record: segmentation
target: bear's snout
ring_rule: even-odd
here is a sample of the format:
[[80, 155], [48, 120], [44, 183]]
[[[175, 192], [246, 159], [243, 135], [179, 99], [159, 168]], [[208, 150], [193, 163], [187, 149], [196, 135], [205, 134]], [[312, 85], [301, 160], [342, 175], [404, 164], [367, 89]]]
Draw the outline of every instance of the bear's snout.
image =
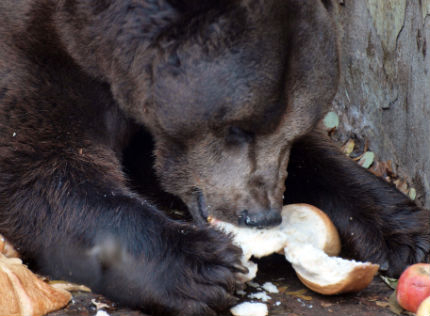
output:
[[260, 212], [251, 213], [247, 210], [241, 211], [238, 218], [238, 222], [239, 226], [245, 226], [262, 228], [276, 226], [282, 222], [282, 218], [279, 210], [271, 208], [273, 209], [264, 210], [258, 211]]

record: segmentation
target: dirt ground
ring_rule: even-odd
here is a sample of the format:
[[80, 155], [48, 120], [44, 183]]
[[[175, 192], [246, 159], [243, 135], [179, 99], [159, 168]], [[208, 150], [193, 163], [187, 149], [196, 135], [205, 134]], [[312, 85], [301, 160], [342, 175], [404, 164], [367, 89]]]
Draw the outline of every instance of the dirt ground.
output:
[[[341, 316], [356, 316], [376, 315], [381, 316], [396, 315], [389, 310], [388, 300], [393, 291], [377, 276], [368, 288], [358, 293], [338, 296], [323, 296], [306, 289], [297, 278], [291, 267], [281, 255], [274, 255], [259, 261], [259, 272], [255, 282], [261, 285], [269, 280], [281, 290], [279, 294], [266, 293], [272, 298], [267, 301], [269, 309], [269, 315], [310, 316], [320, 315]], [[102, 309], [110, 315], [115, 316], [142, 316], [146, 314], [117, 306], [102, 296], [91, 293], [74, 292], [73, 301], [64, 309], [48, 315], [53, 316], [78, 316], [94, 315], [98, 312], [96, 307], [90, 300], [107, 304], [109, 306]], [[247, 294], [241, 297], [243, 301], [252, 301], [246, 296], [252, 293], [261, 292], [261, 290], [248, 286], [246, 290]], [[227, 310], [223, 315], [231, 315]]]

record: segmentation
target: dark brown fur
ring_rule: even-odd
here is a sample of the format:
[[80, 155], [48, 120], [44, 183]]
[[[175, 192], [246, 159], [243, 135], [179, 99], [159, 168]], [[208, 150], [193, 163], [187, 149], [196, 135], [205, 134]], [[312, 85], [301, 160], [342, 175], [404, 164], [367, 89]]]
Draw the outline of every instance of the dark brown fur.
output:
[[[322, 2], [297, 0], [280, 1], [100, 0], [4, 0], [0, 2], [0, 232], [13, 242], [33, 268], [52, 277], [81, 282], [121, 303], [157, 314], [212, 314], [233, 304], [234, 273], [238, 271], [240, 251], [230, 243], [229, 238], [206, 227], [204, 217], [211, 215], [237, 224], [263, 227], [278, 224], [288, 167], [286, 201], [311, 202], [327, 211], [341, 232], [346, 252], [355, 257], [382, 263], [390, 273], [397, 274], [409, 263], [424, 260], [429, 251], [429, 215], [393, 188], [356, 166], [313, 130], [334, 96], [338, 79], [337, 50], [334, 28]], [[183, 206], [179, 199], [187, 206], [197, 226], [171, 220], [160, 211], [160, 207]]]

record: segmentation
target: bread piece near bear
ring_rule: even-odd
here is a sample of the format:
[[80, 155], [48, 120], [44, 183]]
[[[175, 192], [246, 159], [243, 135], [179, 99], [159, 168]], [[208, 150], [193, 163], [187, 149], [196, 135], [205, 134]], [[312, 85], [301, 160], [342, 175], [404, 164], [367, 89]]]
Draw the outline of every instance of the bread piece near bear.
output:
[[241, 277], [244, 282], [253, 279], [257, 272], [257, 265], [249, 259], [253, 256], [258, 258], [275, 253], [284, 253], [286, 258], [292, 265], [302, 283], [312, 290], [321, 294], [330, 295], [342, 293], [359, 291], [368, 286], [379, 269], [379, 265], [368, 262], [360, 262], [353, 260], [348, 260], [336, 257], [340, 252], [341, 247], [339, 235], [334, 225], [325, 213], [312, 205], [304, 204], [291, 204], [283, 207], [282, 214], [282, 223], [276, 227], [264, 229], [241, 227], [211, 218], [210, 223], [219, 230], [232, 234], [234, 243], [242, 248], [244, 254], [242, 262], [251, 271]]
[[[0, 315], [17, 316], [40, 316], [62, 308], [67, 305], [71, 298], [71, 294], [64, 290], [56, 289], [40, 279], [25, 266], [20, 259], [15, 257], [9, 258], [0, 252]], [[8, 253], [15, 256], [17, 252], [10, 252], [9, 248]]]

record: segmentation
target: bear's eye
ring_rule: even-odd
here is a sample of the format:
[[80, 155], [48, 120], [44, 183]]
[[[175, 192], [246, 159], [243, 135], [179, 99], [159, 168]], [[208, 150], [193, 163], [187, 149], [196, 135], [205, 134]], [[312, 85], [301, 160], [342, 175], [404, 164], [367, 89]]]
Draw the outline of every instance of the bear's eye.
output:
[[254, 134], [251, 132], [246, 131], [236, 126], [229, 126], [228, 131], [226, 139], [228, 144], [233, 145], [239, 145], [244, 143], [248, 143], [252, 142], [254, 138]]

